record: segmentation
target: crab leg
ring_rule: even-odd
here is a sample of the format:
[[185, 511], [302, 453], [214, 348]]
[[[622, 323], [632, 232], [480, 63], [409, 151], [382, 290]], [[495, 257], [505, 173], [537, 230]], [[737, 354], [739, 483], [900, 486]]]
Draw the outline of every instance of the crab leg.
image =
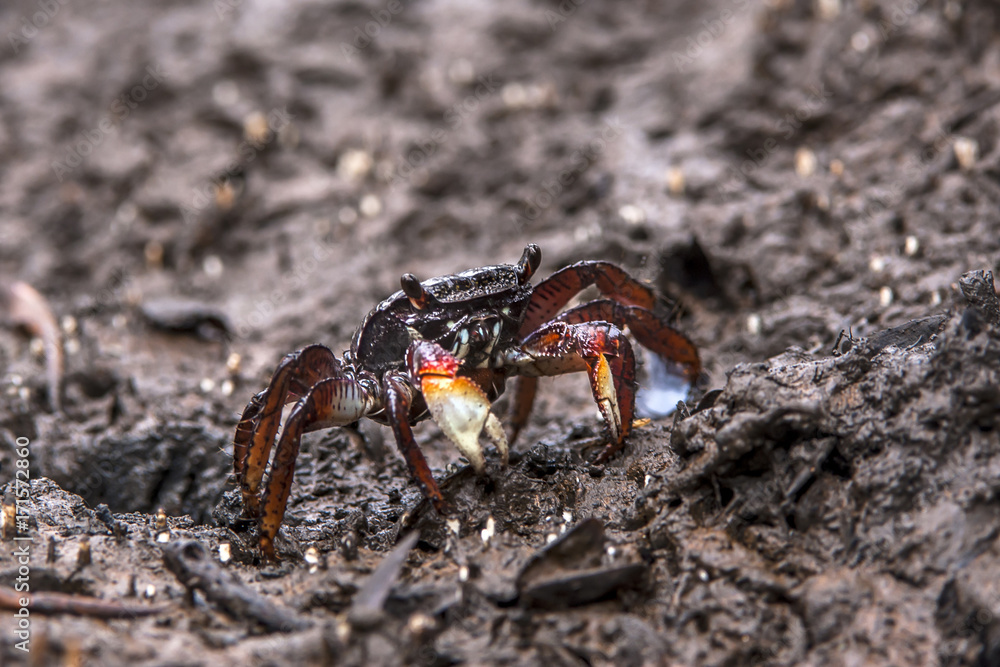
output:
[[527, 338], [520, 347], [509, 354], [507, 360], [522, 375], [531, 378], [587, 370], [592, 392], [609, 430], [609, 443], [594, 462], [603, 462], [622, 447], [631, 429], [635, 403], [635, 359], [628, 339], [618, 327], [609, 322], [595, 322], [577, 323], [553, 322], [546, 325]]
[[419, 340], [412, 343], [407, 353], [407, 362], [411, 376], [418, 385], [434, 420], [446, 435], [467, 458], [478, 475], [485, 472], [485, 459], [479, 440], [480, 433], [485, 433], [498, 449], [505, 465], [508, 459], [508, 449], [506, 437], [498, 419], [490, 410], [490, 401], [485, 388], [471, 378], [457, 375], [461, 363], [456, 357], [436, 343], [424, 340]]
[[315, 384], [291, 411], [277, 447], [270, 477], [264, 493], [262, 505], [263, 511], [260, 521], [260, 542], [262, 551], [267, 558], [274, 559], [273, 540], [279, 529], [283, 518], [290, 490], [302, 433], [311, 430], [349, 424], [367, 415], [373, 401], [361, 384], [351, 378], [328, 378]]
[[385, 407], [389, 424], [394, 434], [398, 447], [406, 462], [411, 475], [421, 485], [425, 496], [431, 500], [437, 510], [443, 514], [447, 513], [448, 506], [414, 437], [410, 423], [410, 416], [414, 390], [404, 378], [388, 375], [384, 380]]
[[702, 370], [697, 349], [691, 341], [650, 310], [642, 307], [624, 305], [612, 300], [596, 300], [565, 311], [551, 321], [555, 322], [578, 323], [600, 321], [610, 322], [619, 327], [628, 326], [629, 330], [642, 345], [659, 356], [666, 362], [675, 366], [682, 375], [690, 381], [695, 380]]
[[647, 286], [637, 281], [621, 268], [611, 263], [600, 261], [581, 261], [559, 270], [535, 287], [520, 329], [520, 336], [526, 337], [551, 318], [568, 303], [570, 299], [588, 286], [596, 285], [602, 294], [624, 304], [652, 308], [656, 301], [655, 293]]
[[301, 398], [317, 381], [340, 375], [341, 367], [331, 351], [323, 345], [312, 345], [285, 356], [279, 364], [267, 389], [254, 396], [245, 409], [234, 436], [234, 473], [241, 488], [245, 511], [249, 517], [259, 516], [258, 491], [279, 425], [283, 406], [287, 403]]

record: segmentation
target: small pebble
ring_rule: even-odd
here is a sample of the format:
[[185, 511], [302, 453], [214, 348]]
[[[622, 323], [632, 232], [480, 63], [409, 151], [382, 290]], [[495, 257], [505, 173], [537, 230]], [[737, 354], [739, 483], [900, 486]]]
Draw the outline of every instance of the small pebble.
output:
[[816, 7], [819, 17], [824, 20], [832, 20], [836, 18], [840, 15], [842, 7], [841, 4], [841, 0], [816, 0]]
[[666, 177], [667, 191], [674, 195], [679, 195], [684, 192], [686, 185], [685, 175], [682, 169], [678, 167], [672, 167], [667, 170]]
[[493, 517], [489, 516], [486, 522], [485, 528], [481, 530], [481, 539], [485, 545], [489, 545], [490, 542], [495, 533], [495, 521]]
[[29, 350], [32, 355], [39, 358], [44, 357], [45, 347], [43, 340], [40, 338], [35, 337], [30, 340], [29, 345]]
[[852, 47], [855, 51], [864, 52], [868, 50], [870, 46], [870, 37], [865, 31], [861, 30], [853, 34], [850, 41]]
[[209, 378], [204, 378], [199, 382], [199, 387], [202, 393], [209, 393], [213, 391], [215, 387], [215, 383], [213, 379]]
[[454, 535], [458, 536], [460, 532], [460, 521], [457, 519], [447, 519], [446, 522], [447, 527], [449, 528]]
[[78, 354], [81, 348], [81, 345], [78, 338], [71, 338], [66, 341], [64, 345], [64, 349], [67, 355], [70, 356]]
[[241, 355], [235, 352], [231, 352], [227, 357], [226, 364], [227, 371], [232, 374], [238, 374], [241, 368]]
[[879, 292], [879, 300], [881, 306], [886, 307], [892, 304], [894, 297], [893, 290], [887, 286], [883, 286]]
[[75, 317], [66, 314], [61, 320], [61, 328], [66, 335], [72, 335], [76, 333], [78, 329], [78, 323]]
[[468, 567], [463, 565], [459, 568], [459, 572], [458, 574], [460, 582], [466, 582], [469, 580], [470, 572]]
[[697, 573], [699, 580], [703, 582], [707, 582], [710, 580], [710, 576], [708, 572], [703, 569], [699, 569]]
[[164, 532], [158, 533], [156, 537], [156, 542], [163, 544], [170, 542], [170, 533], [165, 531]]
[[211, 278], [217, 278], [222, 275], [224, 267], [222, 260], [216, 255], [208, 255], [203, 259], [202, 267], [205, 274]]
[[920, 251], [920, 245], [917, 237], [912, 235], [906, 237], [904, 245], [904, 253], [908, 256], [914, 256]]
[[220, 387], [220, 391], [223, 396], [231, 396], [234, 392], [235, 386], [232, 380], [226, 379], [221, 383]]
[[409, 617], [407, 624], [407, 631], [415, 637], [419, 638], [433, 631], [437, 626], [436, 621], [430, 616], [422, 612], [418, 612]]
[[762, 324], [762, 320], [759, 314], [753, 313], [747, 317], [746, 325], [748, 333], [755, 336], [761, 334]]
[[259, 146], [269, 141], [271, 132], [268, 123], [267, 117], [263, 112], [255, 111], [250, 114], [245, 118], [243, 127], [245, 138], [251, 143]]
[[358, 149], [349, 149], [340, 156], [336, 169], [339, 176], [344, 179], [353, 182], [357, 182], [362, 180], [368, 176], [373, 166], [374, 162], [371, 154], [366, 151]]
[[221, 563], [227, 563], [231, 558], [231, 546], [229, 542], [219, 543], [219, 559]]
[[978, 158], [978, 153], [979, 149], [978, 142], [972, 139], [963, 137], [958, 137], [953, 144], [953, 150], [959, 165], [962, 170], [969, 170], [973, 168]]
[[884, 257], [877, 255], [873, 255], [870, 259], [869, 265], [869, 269], [874, 273], [880, 273], [884, 271], [886, 265]]
[[845, 166], [843, 162], [839, 159], [835, 159], [830, 162], [829, 171], [835, 176], [839, 177], [843, 175], [845, 170]]
[[647, 218], [645, 211], [639, 206], [631, 204], [626, 204], [619, 209], [619, 215], [627, 224], [634, 225], [638, 225], [644, 223]]
[[816, 155], [811, 149], [804, 147], [800, 147], [795, 154], [795, 171], [801, 177], [808, 177], [814, 174], [816, 169], [817, 163]]
[[144, 597], [148, 599], [154, 598], [156, 594], [156, 587], [152, 584], [148, 584], [144, 591]]
[[380, 200], [376, 195], [368, 194], [362, 198], [359, 204], [359, 210], [366, 218], [372, 218], [378, 215], [382, 210], [382, 204]]

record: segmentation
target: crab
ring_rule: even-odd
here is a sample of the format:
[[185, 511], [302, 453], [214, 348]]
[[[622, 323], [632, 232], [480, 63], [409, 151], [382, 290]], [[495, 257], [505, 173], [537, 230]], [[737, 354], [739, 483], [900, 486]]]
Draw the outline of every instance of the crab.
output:
[[[530, 280], [541, 262], [539, 246], [529, 243], [517, 264], [487, 266], [421, 282], [409, 272], [401, 277], [401, 288], [368, 313], [340, 360], [325, 345], [311, 345], [283, 357], [266, 389], [250, 399], [234, 436], [234, 473], [241, 490], [245, 517], [259, 522], [260, 549], [267, 560], [275, 560], [274, 541], [283, 520], [303, 432], [353, 424], [364, 417], [390, 426], [411, 475], [440, 514], [451, 511], [413, 435], [412, 425], [430, 416], [480, 475], [485, 473], [485, 455], [479, 439], [482, 434], [495, 445], [502, 463], [507, 464], [509, 448], [527, 422], [540, 377], [586, 370], [591, 389], [607, 427], [607, 444], [594, 461], [601, 464], [622, 448], [632, 428], [635, 405], [635, 355], [624, 328], [679, 375], [693, 382], [701, 371], [697, 347], [653, 311], [656, 294], [616, 265], [602, 261], [582, 261], [561, 269], [532, 288]], [[491, 408], [510, 377], [517, 377], [510, 406], [509, 437]], [[594, 284], [603, 297], [561, 312], [574, 295]], [[278, 438], [283, 407], [295, 402]], [[263, 478], [276, 439], [277, 446], [266, 486]]]

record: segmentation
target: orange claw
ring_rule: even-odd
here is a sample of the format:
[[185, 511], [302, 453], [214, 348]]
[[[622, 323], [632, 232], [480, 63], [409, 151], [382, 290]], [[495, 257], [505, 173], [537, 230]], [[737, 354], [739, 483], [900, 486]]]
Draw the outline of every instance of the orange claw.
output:
[[469, 378], [455, 375], [460, 365], [454, 356], [435, 343], [428, 341], [417, 341], [411, 346], [408, 358], [411, 375], [419, 381], [421, 392], [434, 420], [446, 435], [469, 461], [478, 475], [485, 472], [485, 459], [478, 437], [483, 432], [495, 444], [504, 462], [508, 461], [508, 446], [506, 436], [498, 419], [490, 410], [490, 401], [481, 387]]

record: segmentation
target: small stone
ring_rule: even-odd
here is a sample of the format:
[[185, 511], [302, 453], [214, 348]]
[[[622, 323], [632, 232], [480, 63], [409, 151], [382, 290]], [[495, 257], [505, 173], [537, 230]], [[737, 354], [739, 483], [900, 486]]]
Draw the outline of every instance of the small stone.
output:
[[66, 314], [61, 320], [61, 328], [66, 335], [74, 335], [78, 329], [78, 323], [75, 317]]
[[215, 380], [206, 377], [201, 380], [199, 384], [199, 387], [202, 393], [209, 393], [213, 391], [215, 387]]
[[218, 552], [219, 550], [219, 559], [222, 564], [227, 563], [231, 558], [231, 544], [227, 542], [219, 543]]
[[978, 153], [979, 149], [978, 142], [972, 139], [963, 137], [958, 137], [953, 144], [953, 150], [959, 165], [962, 170], [969, 170], [973, 168], [978, 158]]
[[680, 167], [672, 167], [667, 170], [666, 179], [667, 188], [669, 193], [675, 195], [679, 195], [684, 192], [686, 184], [684, 172]]
[[884, 257], [878, 255], [874, 255], [870, 258], [869, 267], [870, 271], [877, 274], [883, 272], [885, 269], [886, 263]]
[[268, 142], [271, 134], [266, 115], [258, 110], [248, 115], [244, 120], [244, 136], [249, 143], [259, 146]]
[[378, 215], [382, 210], [382, 204], [380, 200], [376, 195], [368, 194], [362, 198], [359, 204], [359, 210], [366, 218], [372, 218]]
[[241, 355], [235, 352], [233, 352], [228, 355], [226, 362], [226, 367], [228, 372], [235, 375], [241, 370]]
[[638, 225], [644, 223], [647, 219], [645, 211], [639, 206], [631, 204], [626, 204], [619, 209], [619, 215], [627, 224], [634, 225]]
[[917, 237], [912, 235], [906, 237], [904, 244], [904, 253], [908, 256], [914, 256], [920, 251], [920, 245]]
[[203, 270], [208, 277], [213, 278], [218, 278], [222, 275], [224, 268], [223, 261], [216, 255], [209, 255], [204, 258], [202, 265]]
[[886, 307], [891, 305], [894, 299], [894, 294], [892, 289], [887, 286], [883, 286], [879, 291], [879, 301], [881, 306]]
[[800, 147], [795, 154], [795, 170], [798, 175], [803, 178], [808, 177], [814, 174], [817, 166], [817, 159], [815, 154], [811, 149], [804, 147]]
[[762, 319], [759, 314], [753, 313], [748, 316], [746, 325], [748, 333], [755, 336], [760, 334], [762, 329]]
[[351, 182], [357, 182], [362, 180], [368, 176], [374, 164], [371, 154], [366, 151], [357, 149], [349, 149], [341, 155], [337, 165], [337, 172], [340, 177]]
[[830, 172], [835, 176], [840, 177], [844, 174], [845, 169], [845, 165], [841, 160], [837, 159], [833, 159], [830, 163], [829, 168]]

